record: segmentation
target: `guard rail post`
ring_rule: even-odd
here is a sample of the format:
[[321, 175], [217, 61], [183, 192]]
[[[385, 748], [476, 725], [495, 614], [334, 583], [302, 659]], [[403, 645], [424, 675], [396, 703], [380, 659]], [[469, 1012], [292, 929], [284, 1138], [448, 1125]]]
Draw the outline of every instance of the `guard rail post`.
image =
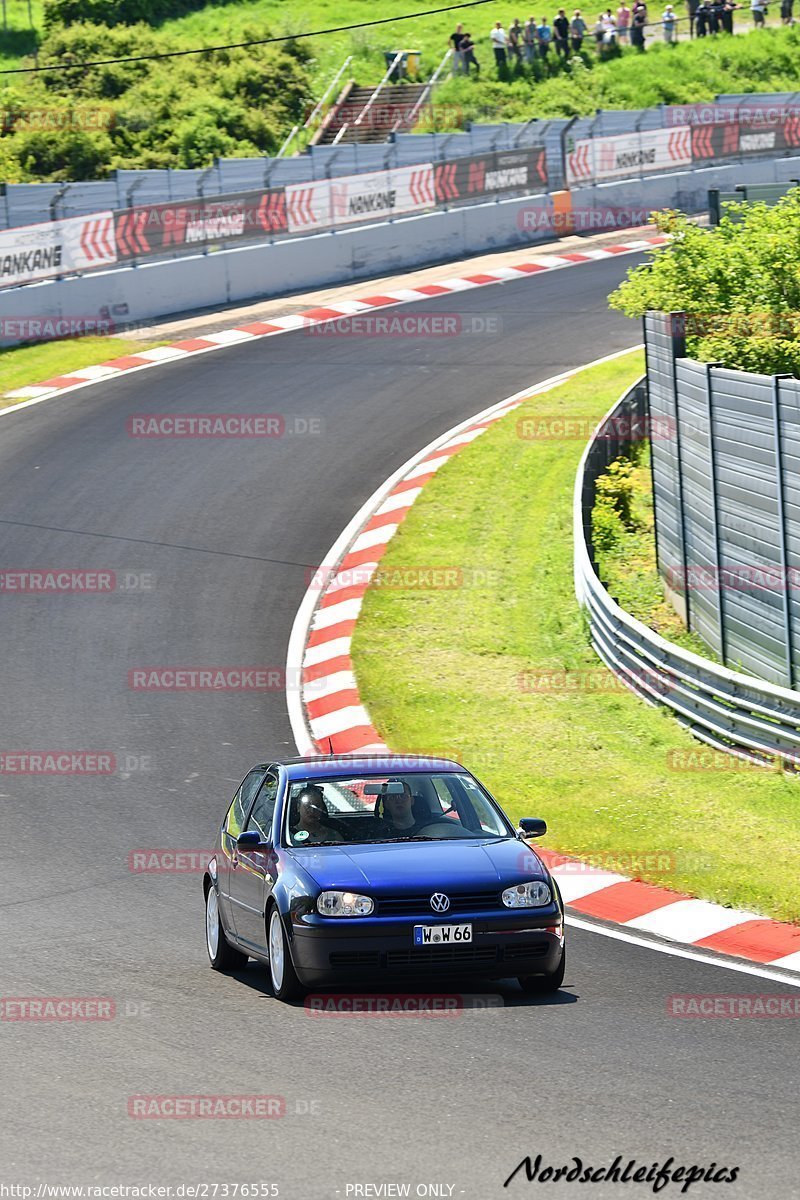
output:
[[[727, 661], [727, 644], [723, 595], [723, 585], [719, 527], [718, 485], [714, 430], [713, 387], [712, 368], [725, 366], [722, 362], [705, 363], [705, 395], [708, 430], [709, 460], [709, 479], [711, 491], [717, 616], [719, 641], [719, 655], [724, 665]], [[689, 582], [687, 577], [685, 584], [687, 598], [689, 593]], [[682, 510], [682, 521], [685, 516]]]
[[794, 378], [789, 373], [772, 376], [772, 406], [779, 543], [782, 583], [782, 605], [785, 635], [787, 678], [787, 684], [792, 689], [795, 684], [793, 629], [790, 596], [789, 562], [785, 505], [785, 487], [781, 423], [780, 380]]

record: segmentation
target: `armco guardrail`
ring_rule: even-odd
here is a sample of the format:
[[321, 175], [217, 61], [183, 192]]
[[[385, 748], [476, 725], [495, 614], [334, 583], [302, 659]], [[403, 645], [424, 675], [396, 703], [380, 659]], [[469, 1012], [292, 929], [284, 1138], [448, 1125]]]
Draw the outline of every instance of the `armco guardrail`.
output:
[[11, 229], [0, 234], [0, 288], [122, 264], [127, 264], [258, 241], [332, 231], [354, 225], [499, 197], [542, 193], [548, 181], [545, 147], [533, 146], [518, 150], [490, 152], [435, 164], [431, 162], [220, 197], [204, 197], [189, 201], [143, 206]]
[[625, 612], [611, 597], [596, 574], [591, 554], [591, 512], [595, 495], [595, 481], [609, 462], [649, 432], [644, 415], [646, 390], [642, 380], [631, 389], [601, 422], [586, 448], [577, 473], [574, 497], [574, 568], [575, 588], [579, 603], [587, 613], [593, 647], [605, 664], [632, 690], [649, 703], [665, 707], [698, 738], [712, 747], [770, 764], [777, 759], [795, 770], [800, 759], [800, 694], [728, 669], [670, 643]]

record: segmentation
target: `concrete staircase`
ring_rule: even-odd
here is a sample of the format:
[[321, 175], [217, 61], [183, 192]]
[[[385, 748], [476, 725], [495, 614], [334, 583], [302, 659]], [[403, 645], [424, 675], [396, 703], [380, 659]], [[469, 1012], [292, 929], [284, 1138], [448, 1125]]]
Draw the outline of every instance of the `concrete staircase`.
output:
[[[425, 90], [425, 84], [390, 84], [383, 87], [365, 114], [364, 110], [377, 89], [368, 87], [358, 87], [353, 80], [343, 92], [328, 114], [317, 136], [313, 140], [316, 145], [345, 144], [385, 143], [396, 124], [398, 132], [410, 132], [424, 115], [424, 107], [419, 109], [412, 119], [412, 112]], [[361, 124], [354, 124], [363, 112]]]

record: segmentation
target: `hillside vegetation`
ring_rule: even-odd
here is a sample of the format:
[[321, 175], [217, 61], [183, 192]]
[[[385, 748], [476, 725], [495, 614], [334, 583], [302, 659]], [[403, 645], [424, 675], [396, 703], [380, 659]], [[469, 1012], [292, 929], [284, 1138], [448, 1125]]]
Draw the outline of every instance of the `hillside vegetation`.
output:
[[[628, 49], [609, 61], [597, 62], [590, 44], [564, 66], [552, 55], [547, 68], [538, 62], [498, 80], [486, 39], [494, 19], [508, 20], [507, 6], [500, 3], [285, 43], [157, 61], [26, 75], [0, 74], [0, 178], [6, 181], [100, 179], [116, 167], [204, 167], [216, 157], [272, 154], [322, 91], [347, 54], [355, 56], [348, 73], [363, 83], [378, 81], [384, 70], [384, 51], [401, 48], [421, 50], [423, 79], [438, 65], [455, 21], [460, 17], [474, 31], [483, 78], [447, 79], [437, 92], [433, 127], [455, 129], [472, 120], [498, 121], [593, 113], [597, 107], [617, 108], [708, 99], [722, 91], [786, 91], [800, 88], [800, 27], [665, 46], [654, 35], [644, 57]], [[41, 64], [153, 53], [300, 33], [409, 11], [403, 0], [389, 0], [378, 10], [366, 0], [319, 0], [306, 8], [291, 0], [270, 4], [267, 26], [264, 5], [250, 1], [202, 5], [202, 0], [44, 0], [32, 0], [33, 31], [29, 27], [27, 0], [7, 0], [9, 31], [0, 35], [0, 71], [31, 64], [35, 48]]]

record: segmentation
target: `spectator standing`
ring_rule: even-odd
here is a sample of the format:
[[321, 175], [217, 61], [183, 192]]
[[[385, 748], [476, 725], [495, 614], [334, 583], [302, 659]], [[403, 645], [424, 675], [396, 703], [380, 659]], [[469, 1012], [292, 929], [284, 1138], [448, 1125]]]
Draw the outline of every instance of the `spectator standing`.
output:
[[767, 7], [766, 0], [751, 0], [750, 6], [754, 22], [754, 27], [759, 28], [763, 28], [765, 24], [765, 17], [767, 13]]
[[709, 33], [716, 35], [720, 32], [722, 26], [723, 0], [710, 0], [709, 29]]
[[522, 56], [523, 29], [518, 19], [515, 19], [510, 26], [508, 34], [508, 57], [515, 60], [521, 65]]
[[604, 28], [604, 45], [607, 47], [616, 45], [616, 37], [617, 31], [614, 17], [609, 7], [602, 16]]
[[787, 25], [793, 24], [793, 0], [781, 0], [780, 13], [782, 24]]
[[497, 21], [491, 32], [490, 36], [493, 48], [496, 64], [499, 70], [506, 66], [507, 59], [506, 50], [507, 38], [501, 22]]
[[537, 30], [538, 36], [539, 52], [542, 59], [546, 62], [548, 55], [552, 39], [552, 28], [547, 22], [547, 18], [543, 16]]
[[676, 37], [676, 26], [677, 18], [672, 5], [668, 3], [662, 15], [662, 21], [664, 40], [667, 44], [674, 44]]
[[603, 20], [603, 15], [599, 14], [596, 22], [593, 28], [593, 33], [595, 41], [595, 49], [598, 56], [601, 56], [603, 51], [603, 44], [605, 32], [605, 26]]
[[573, 52], [577, 54], [581, 51], [582, 42], [587, 31], [587, 27], [586, 23], [582, 17], [581, 10], [574, 10], [574, 14], [570, 25], [571, 43]]
[[569, 49], [569, 41], [570, 23], [563, 8], [558, 10], [558, 15], [553, 19], [554, 40], [554, 44], [557, 55], [567, 58]]
[[733, 34], [734, 30], [733, 25], [735, 9], [740, 6], [733, 0], [725, 0], [720, 18], [723, 31], [729, 34]]
[[616, 16], [616, 26], [620, 43], [627, 43], [629, 40], [629, 31], [631, 22], [632, 14], [631, 10], [628, 6], [626, 0], [622, 0]]
[[459, 23], [456, 27], [456, 29], [450, 36], [449, 43], [453, 51], [452, 74], [455, 75], [462, 72], [464, 65], [463, 53], [461, 47], [464, 37], [463, 28], [463, 24]]
[[641, 53], [645, 51], [645, 27], [647, 23], [647, 8], [643, 0], [637, 0], [632, 11], [631, 44]]
[[463, 56], [464, 72], [469, 77], [471, 67], [475, 66], [476, 75], [479, 75], [480, 70], [480, 66], [474, 55], [474, 43], [469, 32], [466, 32], [461, 44], [461, 51]]
[[529, 64], [532, 63], [537, 53], [538, 36], [535, 18], [530, 16], [523, 27], [523, 45], [525, 62]]
[[701, 39], [707, 35], [710, 10], [707, 0], [702, 0], [696, 11], [695, 18], [695, 36]]
[[687, 5], [689, 20], [689, 30], [690, 38], [695, 37], [695, 19], [700, 0], [687, 0]]

